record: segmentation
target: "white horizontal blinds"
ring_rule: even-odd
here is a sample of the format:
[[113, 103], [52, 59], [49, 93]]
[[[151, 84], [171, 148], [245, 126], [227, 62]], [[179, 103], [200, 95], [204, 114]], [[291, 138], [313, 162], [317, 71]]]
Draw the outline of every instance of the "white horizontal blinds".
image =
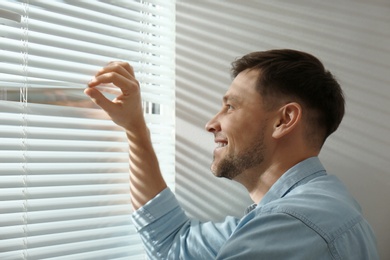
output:
[[[157, 103], [168, 103], [171, 96], [169, 89], [162, 89], [155, 93], [155, 85], [168, 85], [172, 83], [172, 61], [174, 57], [173, 46], [174, 42], [172, 17], [172, 1], [166, 1], [158, 6], [142, 1], [114, 1], [115, 5], [101, 1], [69, 1], [65, 3], [61, 1], [31, 1], [28, 10], [28, 83], [30, 88], [43, 88], [42, 83], [59, 88], [84, 88], [90, 77], [102, 66], [112, 60], [126, 60], [131, 62], [142, 85], [143, 96], [145, 100]], [[4, 87], [18, 87], [25, 82], [24, 74], [20, 70], [22, 46], [19, 41], [23, 36], [24, 31], [13, 26], [1, 26], [7, 37], [2, 44], [7, 48], [1, 52], [5, 62], [0, 63], [0, 68], [2, 72], [3, 86], [8, 81], [13, 83]], [[6, 1], [1, 5], [13, 12], [22, 13], [24, 7], [17, 1]], [[55, 81], [49, 85], [46, 81]], [[18, 78], [19, 84], [14, 80]]]
[[151, 131], [153, 143], [163, 171], [168, 182], [173, 188], [174, 156], [173, 130], [174, 102], [174, 1], [89, 1], [1, 1], [0, 3], [0, 189], [0, 259], [144, 259], [143, 248], [130, 220], [131, 209], [129, 192], [127, 143], [123, 131], [109, 120], [102, 111], [93, 107], [82, 91], [88, 81], [97, 70], [111, 60], [123, 60], [131, 62], [141, 85], [148, 125]]
[[0, 255], [0, 259], [18, 259], [24, 255], [28, 259], [43, 259], [67, 255], [75, 260], [80, 256], [88, 256], [89, 252], [99, 251], [100, 259], [111, 259], [119, 256], [142, 255], [142, 247], [133, 247], [140, 242], [131, 225], [129, 216], [131, 212], [128, 179], [127, 145], [122, 130], [104, 118], [99, 110], [91, 109], [83, 109], [35, 104], [29, 104], [25, 108], [22, 103], [2, 101], [0, 105], [0, 119], [2, 123], [0, 130], [0, 142], [1, 208], [0, 226], [2, 239]]

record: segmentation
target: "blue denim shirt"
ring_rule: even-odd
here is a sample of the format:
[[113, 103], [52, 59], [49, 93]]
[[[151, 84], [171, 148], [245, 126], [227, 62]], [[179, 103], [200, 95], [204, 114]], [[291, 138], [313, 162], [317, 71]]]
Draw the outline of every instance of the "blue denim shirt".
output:
[[228, 217], [222, 223], [202, 222], [192, 220], [187, 217], [170, 190], [166, 189], [145, 205], [132, 214], [133, 221], [143, 240], [149, 259], [197, 259], [312, 259], [347, 259], [360, 260], [379, 259], [377, 250], [375, 237], [369, 225], [362, 215], [359, 205], [348, 193], [340, 181], [334, 176], [328, 175], [317, 157], [312, 157], [296, 165], [287, 171], [271, 188], [256, 207], [252, 206], [250, 212], [240, 219]]

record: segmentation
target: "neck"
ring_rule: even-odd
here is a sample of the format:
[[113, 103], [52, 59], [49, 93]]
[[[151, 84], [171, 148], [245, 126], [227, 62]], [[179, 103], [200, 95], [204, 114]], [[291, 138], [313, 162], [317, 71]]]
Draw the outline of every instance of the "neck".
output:
[[[308, 155], [290, 157], [288, 160], [276, 160], [268, 162], [264, 162], [261, 166], [250, 169], [237, 176], [235, 180], [242, 184], [248, 191], [250, 196], [254, 203], [259, 203], [264, 196], [279, 178], [289, 169], [300, 162], [310, 157], [316, 156], [319, 154], [306, 154]], [[276, 158], [289, 158], [287, 157], [273, 157]]]

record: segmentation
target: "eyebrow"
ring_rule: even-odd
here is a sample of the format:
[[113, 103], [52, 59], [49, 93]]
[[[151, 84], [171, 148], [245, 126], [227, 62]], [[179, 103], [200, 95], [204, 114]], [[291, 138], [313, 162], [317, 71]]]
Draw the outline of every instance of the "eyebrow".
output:
[[241, 99], [242, 100], [239, 96], [235, 95], [225, 95], [223, 98], [223, 103], [226, 103], [230, 101], [230, 102], [241, 103]]

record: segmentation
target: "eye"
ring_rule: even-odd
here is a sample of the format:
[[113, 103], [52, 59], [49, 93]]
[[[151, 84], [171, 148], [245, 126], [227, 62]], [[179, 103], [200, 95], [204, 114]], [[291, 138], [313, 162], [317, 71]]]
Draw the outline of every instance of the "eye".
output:
[[230, 104], [226, 104], [227, 111], [228, 110], [232, 110], [235, 108]]

